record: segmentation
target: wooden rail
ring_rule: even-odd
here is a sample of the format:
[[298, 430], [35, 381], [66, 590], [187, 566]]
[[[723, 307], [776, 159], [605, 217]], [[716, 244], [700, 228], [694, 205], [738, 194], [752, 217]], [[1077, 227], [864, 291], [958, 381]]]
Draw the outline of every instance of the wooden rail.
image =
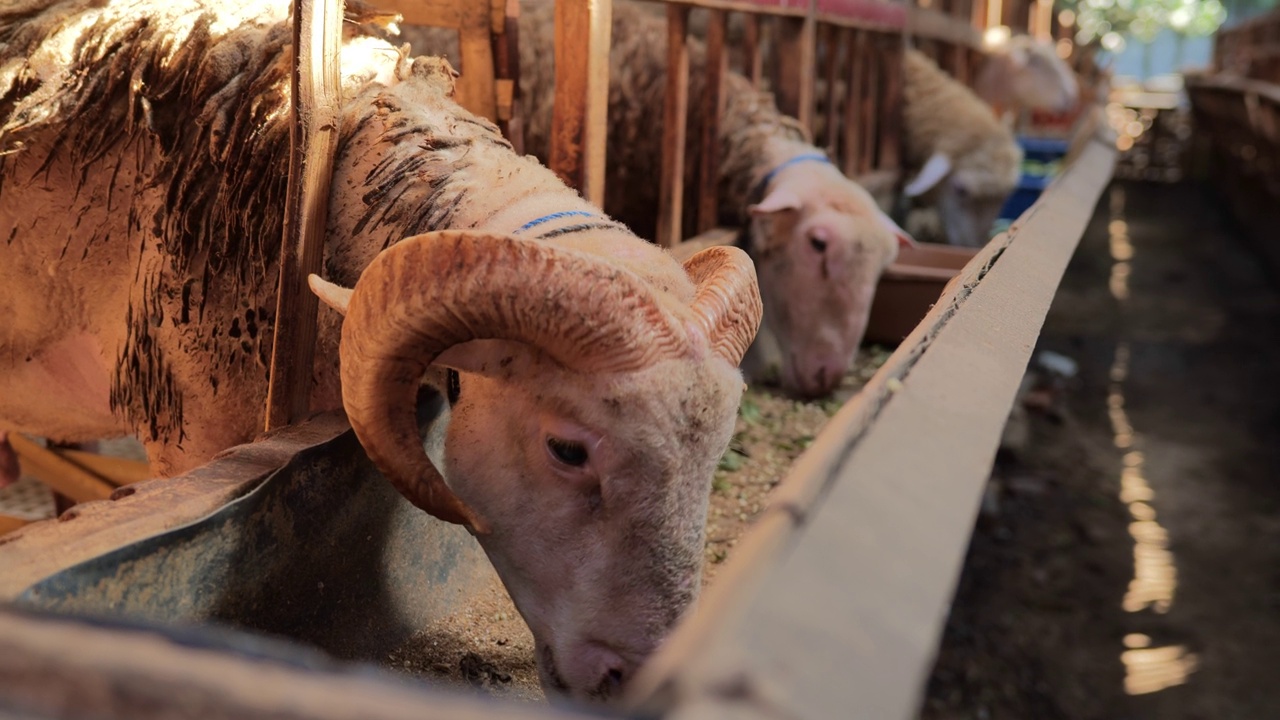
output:
[[1275, 227], [1280, 221], [1280, 83], [1238, 77], [1231, 74], [1187, 75], [1186, 86], [1193, 108], [1196, 133], [1207, 142], [1210, 152], [1210, 170], [1216, 187], [1238, 220], [1255, 239], [1257, 248], [1270, 263], [1274, 272], [1280, 273], [1280, 243], [1275, 243]]
[[1280, 83], [1280, 10], [1276, 10], [1219, 30], [1215, 35], [1214, 58], [1214, 70], [1220, 73], [1227, 73], [1245, 78]]

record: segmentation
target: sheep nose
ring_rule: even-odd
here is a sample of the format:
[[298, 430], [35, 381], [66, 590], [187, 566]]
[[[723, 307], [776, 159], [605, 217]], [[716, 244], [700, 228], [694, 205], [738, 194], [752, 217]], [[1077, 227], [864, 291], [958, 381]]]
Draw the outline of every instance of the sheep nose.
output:
[[585, 690], [587, 695], [603, 699], [617, 696], [623, 687], [635, 672], [637, 666], [611, 647], [600, 642], [589, 642], [580, 646], [569, 661], [570, 667], [564, 668], [565, 672], [571, 679], [570, 684], [580, 684], [581, 689]]

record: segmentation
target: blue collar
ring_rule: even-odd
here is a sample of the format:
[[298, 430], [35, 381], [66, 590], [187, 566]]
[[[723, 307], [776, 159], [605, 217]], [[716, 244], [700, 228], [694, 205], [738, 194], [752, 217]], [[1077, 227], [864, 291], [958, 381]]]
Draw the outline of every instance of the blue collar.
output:
[[768, 172], [755, 187], [749, 197], [750, 201], [755, 202], [762, 200], [768, 185], [779, 172], [791, 165], [803, 162], [818, 162], [831, 165], [831, 161], [826, 155], [819, 153], [809, 153], [793, 157], [785, 161]]
[[526, 223], [516, 230], [515, 233], [519, 233], [542, 224], [558, 219], [568, 217], [595, 217], [595, 213], [577, 210], [554, 212]]

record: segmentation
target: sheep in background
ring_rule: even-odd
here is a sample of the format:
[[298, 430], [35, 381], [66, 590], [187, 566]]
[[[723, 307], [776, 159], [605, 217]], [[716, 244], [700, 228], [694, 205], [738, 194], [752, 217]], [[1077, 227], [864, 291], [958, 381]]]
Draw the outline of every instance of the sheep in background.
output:
[[1019, 179], [1022, 153], [1010, 129], [996, 118], [988, 105], [962, 84], [947, 75], [928, 57], [916, 50], [905, 51], [904, 118], [907, 161], [919, 173], [903, 188], [906, 195], [936, 206], [940, 222], [950, 244], [980, 248], [985, 243], [1000, 209]]
[[[861, 342], [878, 278], [907, 237], [879, 208], [866, 190], [843, 176], [811, 142], [808, 133], [794, 120], [780, 114], [769, 95], [755, 91], [745, 77], [729, 71], [725, 78], [726, 107], [720, 129], [719, 198], [720, 223], [744, 226], [741, 242], [755, 261], [765, 308], [765, 322], [743, 365], [749, 377], [760, 380], [776, 368], [787, 391], [806, 396], [824, 395], [839, 385]], [[610, 78], [605, 209], [644, 237], [653, 237], [656, 229], [667, 62], [666, 19], [639, 3], [614, 2]], [[526, 149], [542, 159], [548, 156], [553, 97], [553, 2], [525, 2], [520, 23], [521, 89], [526, 111]], [[693, 39], [689, 43], [691, 128], [700, 127], [705, 78], [705, 47]], [[686, 208], [694, 205], [701, 146], [699, 133], [691, 131], [686, 149]]]
[[[533, 632], [544, 688], [585, 699], [613, 696], [694, 600], [699, 588], [710, 480], [733, 430], [743, 379], [737, 367], [762, 313], [750, 260], [736, 248], [712, 248], [681, 264], [589, 205], [533, 159], [516, 155], [494, 126], [454, 104], [452, 69], [441, 59], [410, 59], [349, 23], [341, 53], [343, 85], [323, 273], [341, 287], [312, 277], [312, 287], [330, 308], [319, 316], [313, 408], [343, 408], [370, 458], [409, 501], [438, 517], [470, 526]], [[139, 433], [158, 472], [175, 474], [261, 432], [272, 343], [289, 150], [290, 3], [285, 0], [34, 0], [0, 10], [0, 317], [0, 428], [69, 440]], [[434, 459], [425, 455], [414, 410], [423, 373], [450, 400], [448, 414], [431, 427]]]
[[1079, 89], [1075, 75], [1068, 64], [1058, 56], [1054, 45], [1040, 41], [1026, 35], [1018, 35], [995, 45], [975, 80], [974, 91], [994, 109], [998, 117], [1016, 116], [1025, 110], [1039, 110], [1057, 113], [1067, 112], [1075, 107], [1079, 99]]

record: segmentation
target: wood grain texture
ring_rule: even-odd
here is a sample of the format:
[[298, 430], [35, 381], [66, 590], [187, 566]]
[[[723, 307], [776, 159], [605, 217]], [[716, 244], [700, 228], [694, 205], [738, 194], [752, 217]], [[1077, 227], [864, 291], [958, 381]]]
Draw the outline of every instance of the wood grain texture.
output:
[[549, 164], [552, 170], [594, 204], [602, 207], [604, 199], [604, 173], [607, 118], [609, 47], [611, 34], [611, 0], [555, 0], [555, 90]]
[[291, 151], [278, 292], [265, 428], [269, 430], [295, 422], [308, 415], [312, 383], [318, 302], [307, 286], [307, 275], [320, 272], [334, 156], [338, 141], [341, 94], [339, 55], [343, 19], [342, 0], [295, 0], [293, 8], [293, 46]]
[[673, 4], [668, 6], [668, 73], [664, 103], [663, 150], [657, 233], [657, 243], [664, 247], [671, 247], [680, 242], [682, 234], [684, 183], [684, 158], [687, 133], [689, 61], [687, 44], [689, 8]]
[[725, 105], [725, 96], [723, 83], [727, 68], [726, 35], [727, 21], [726, 12], [719, 10], [710, 10], [706, 44], [706, 81], [704, 95], [701, 101], [704, 105], [699, 176], [697, 219], [697, 229], [700, 233], [715, 227], [718, 219], [719, 141], [719, 128]]
[[78, 503], [108, 499], [116, 487], [102, 477], [61, 456], [56, 452], [40, 446], [17, 433], [10, 433], [9, 438], [13, 449], [22, 462], [23, 471], [39, 480], [57, 492]]

